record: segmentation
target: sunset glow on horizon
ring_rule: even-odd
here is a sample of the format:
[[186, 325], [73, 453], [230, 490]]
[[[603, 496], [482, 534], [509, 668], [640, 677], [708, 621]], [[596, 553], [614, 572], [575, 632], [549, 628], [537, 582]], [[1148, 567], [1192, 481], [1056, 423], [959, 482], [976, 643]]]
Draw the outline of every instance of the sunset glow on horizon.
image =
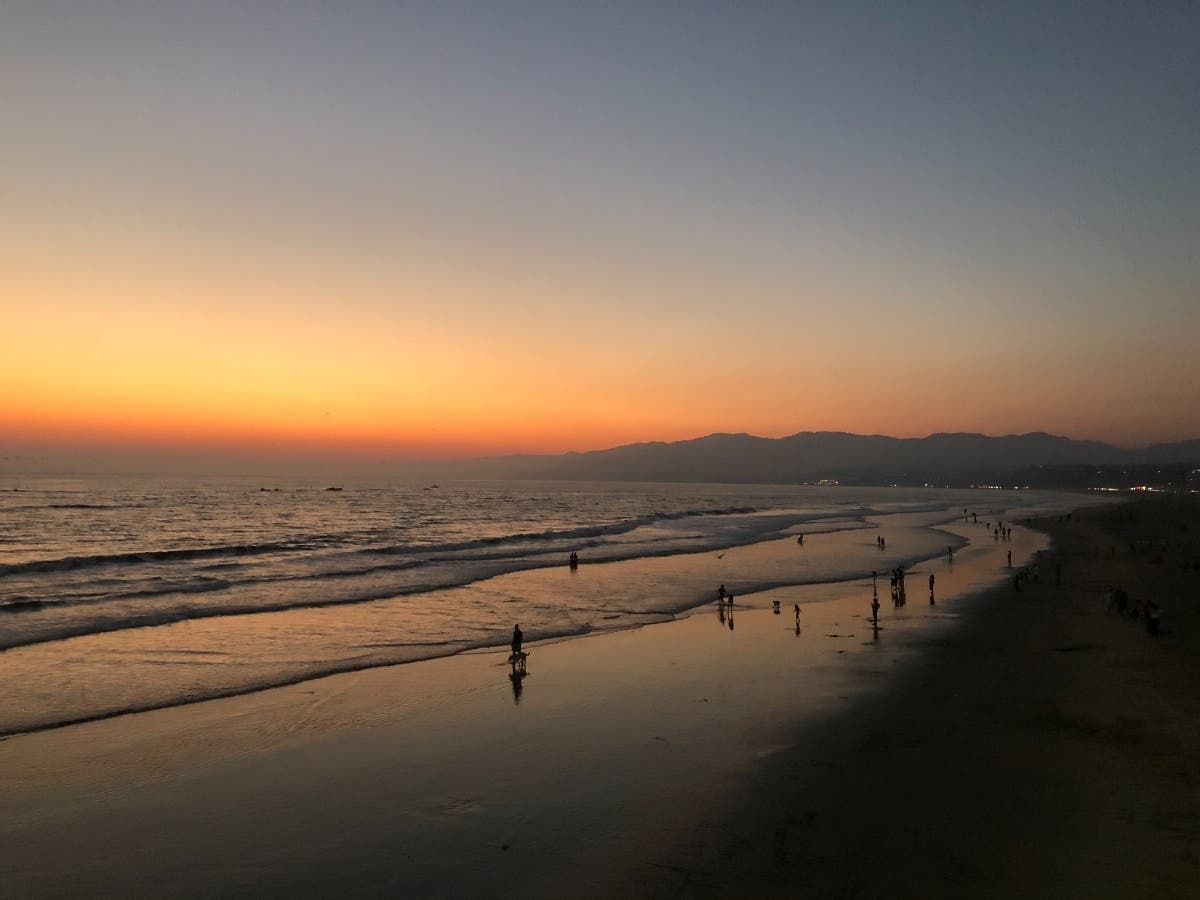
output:
[[0, 358], [0, 454], [27, 460], [38, 448], [160, 452], [202, 449], [409, 458], [582, 450], [732, 431], [774, 437], [818, 429], [917, 437], [940, 431], [1045, 432], [1131, 445], [1200, 437], [1200, 180], [1196, 9], [1116, 9], [1057, 28], [1033, 6], [975, 21], [952, 5], [891, 14], [840, 7], [760, 10], [619, 5], [580, 10], [557, 4], [298, 7], [46, 3], [0, 11], [0, 88], [9, 139], [0, 176], [5, 352]]

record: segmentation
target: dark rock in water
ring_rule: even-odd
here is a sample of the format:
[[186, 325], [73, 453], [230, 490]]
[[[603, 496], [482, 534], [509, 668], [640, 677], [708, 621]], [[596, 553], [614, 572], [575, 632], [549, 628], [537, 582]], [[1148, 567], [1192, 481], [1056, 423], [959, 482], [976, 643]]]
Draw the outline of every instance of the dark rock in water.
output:
[[325, 491], [330, 492], [339, 492], [343, 490], [343, 487], [332, 486], [326, 488]]

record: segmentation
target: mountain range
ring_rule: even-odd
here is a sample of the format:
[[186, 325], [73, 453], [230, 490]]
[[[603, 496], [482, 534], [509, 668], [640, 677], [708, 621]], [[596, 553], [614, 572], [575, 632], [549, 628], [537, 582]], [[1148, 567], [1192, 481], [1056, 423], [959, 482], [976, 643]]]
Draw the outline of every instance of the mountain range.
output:
[[1200, 440], [1158, 444], [1130, 450], [1095, 441], [1080, 441], [1039, 432], [1018, 435], [990, 436], [973, 433], [936, 433], [920, 439], [832, 432], [803, 432], [781, 438], [719, 433], [685, 441], [637, 443], [601, 450], [550, 455], [515, 455], [427, 463], [428, 471], [445, 477], [746, 483], [809, 483], [820, 481], [867, 484], [970, 484], [1022, 477], [1022, 483], [1078, 481], [1079, 470], [1089, 470], [1092, 478], [1124, 472], [1126, 479], [1166, 466], [1185, 477], [1190, 468], [1200, 464]]

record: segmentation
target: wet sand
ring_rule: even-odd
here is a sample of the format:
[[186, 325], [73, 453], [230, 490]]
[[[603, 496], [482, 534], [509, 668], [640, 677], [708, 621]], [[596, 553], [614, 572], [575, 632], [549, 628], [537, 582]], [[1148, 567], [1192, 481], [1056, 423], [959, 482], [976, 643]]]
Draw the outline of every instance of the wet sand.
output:
[[[1044, 543], [1039, 534], [1017, 528], [1012, 545], [978, 540], [983, 527], [954, 526], [978, 544], [913, 570], [905, 609], [893, 610], [881, 579], [881, 631], [869, 628], [870, 582], [783, 589], [737, 600], [732, 630], [713, 605], [681, 620], [629, 631], [530, 647], [529, 673], [517, 698], [502, 653], [487, 652], [326, 678], [270, 691], [0, 740], [0, 866], [6, 895], [256, 895], [600, 897], [607, 896], [1036, 896], [1190, 896], [1196, 891], [1196, 779], [1195, 606], [1190, 594], [1165, 602], [1164, 635], [1152, 642], [1137, 625], [1106, 613], [1095, 582], [1105, 574], [1087, 525], [1077, 522], [1079, 548], [1065, 541], [1064, 589], [1042, 584], [1015, 597], [1009, 587], [981, 595], [980, 587], [1005, 576], [1004, 552], [1021, 561]], [[1147, 562], [1118, 554], [1131, 595]], [[928, 573], [937, 577], [937, 605], [927, 603]], [[1161, 566], [1169, 582], [1200, 577]], [[790, 609], [802, 603], [800, 634]]]
[[[924, 640], [924, 651], [888, 692], [794, 733], [791, 749], [764, 764], [743, 796], [679, 841], [669, 877], [648, 879], [638, 893], [660, 896], [985, 897], [1078, 897], [1179, 898], [1200, 896], [1200, 587], [1200, 505], [1195, 498], [1165, 498], [1030, 523], [1053, 537], [1054, 552], [1042, 555], [1038, 582], [1017, 593], [1010, 584], [983, 597], [952, 631]], [[1136, 604], [1152, 599], [1163, 608], [1162, 634], [1152, 639], [1140, 619], [1122, 618], [1106, 606], [1109, 586], [1123, 586]]]

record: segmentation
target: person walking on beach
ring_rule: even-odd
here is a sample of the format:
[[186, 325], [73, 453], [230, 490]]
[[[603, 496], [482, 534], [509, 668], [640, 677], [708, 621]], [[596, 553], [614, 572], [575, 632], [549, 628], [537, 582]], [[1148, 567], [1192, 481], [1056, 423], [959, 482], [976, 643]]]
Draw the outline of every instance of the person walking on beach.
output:
[[718, 599], [720, 604], [724, 603], [728, 595], [725, 587], [723, 584], [718, 587]]
[[1160, 630], [1161, 612], [1159, 607], [1154, 601], [1148, 601], [1145, 606], [1144, 613], [1146, 629], [1148, 633], [1152, 637], [1158, 637]]
[[1008, 568], [1012, 568], [1011, 556], [1012, 554], [1010, 549], [1007, 553], [1007, 562]]
[[515, 624], [514, 627], [511, 642], [512, 655], [515, 657], [520, 655], [523, 641], [523, 634], [519, 628], [519, 624]]

